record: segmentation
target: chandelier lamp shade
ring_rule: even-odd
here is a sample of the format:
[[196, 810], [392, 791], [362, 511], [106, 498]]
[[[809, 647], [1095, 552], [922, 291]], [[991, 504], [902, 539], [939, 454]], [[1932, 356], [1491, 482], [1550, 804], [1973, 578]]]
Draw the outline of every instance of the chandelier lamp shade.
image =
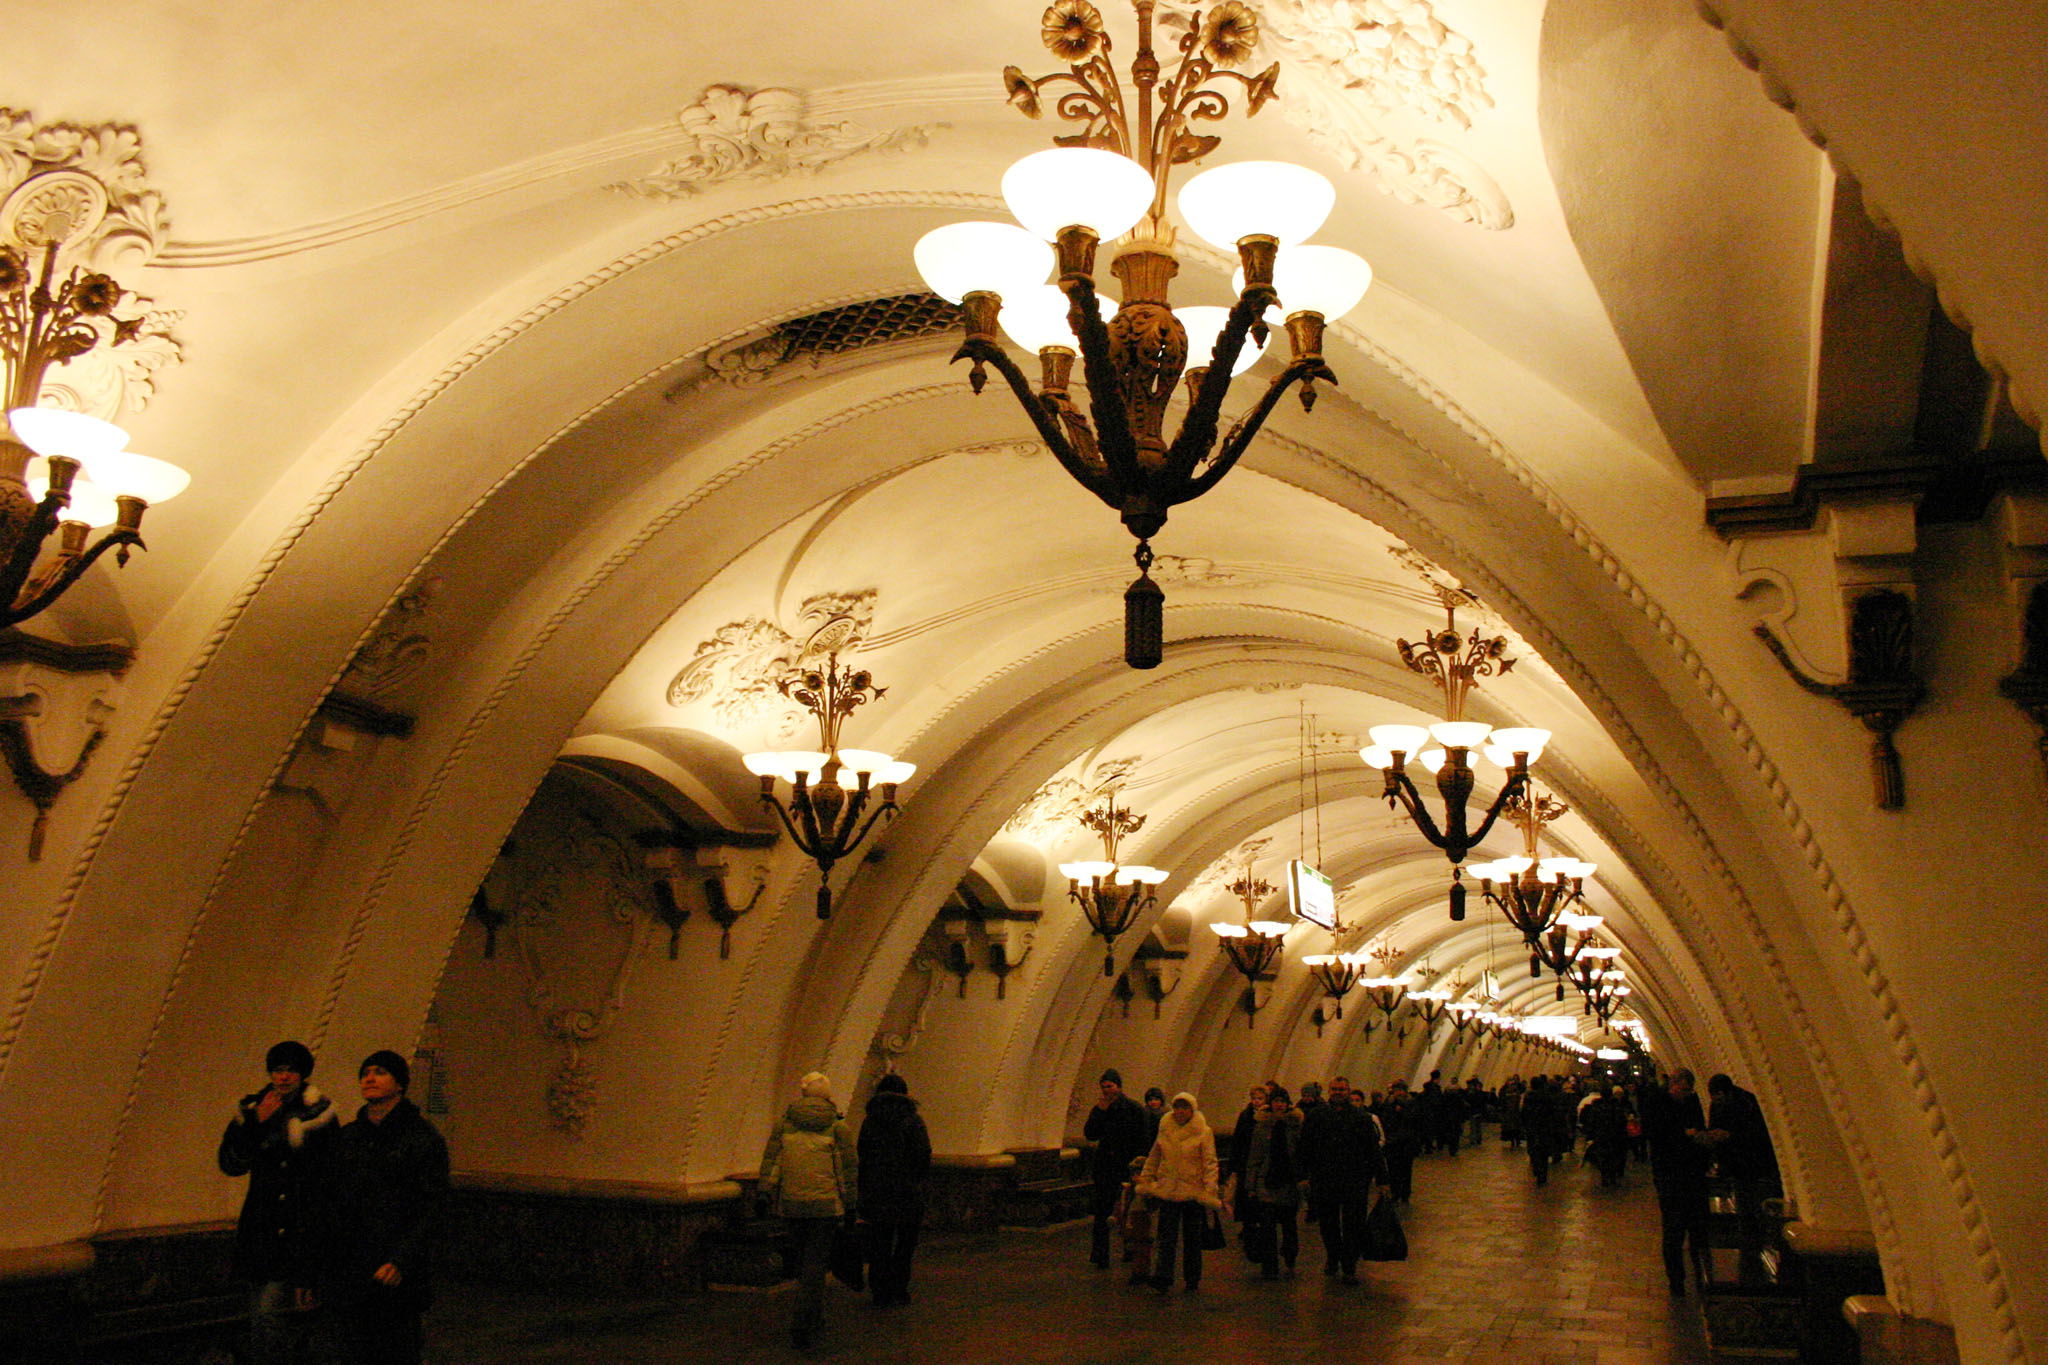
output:
[[[1306, 244], [1334, 207], [1335, 191], [1325, 176], [1288, 162], [1248, 161], [1211, 167], [1187, 180], [1177, 198], [1178, 222], [1239, 260], [1231, 307], [1174, 308], [1168, 291], [1180, 268], [1177, 221], [1166, 211], [1172, 170], [1208, 156], [1221, 140], [1196, 128], [1226, 116], [1236, 95], [1252, 115], [1274, 97], [1278, 66], [1250, 76], [1236, 69], [1258, 49], [1258, 17], [1238, 0], [1215, 3], [1177, 39], [1178, 62], [1168, 71], [1153, 49], [1154, 0], [1134, 0], [1138, 38], [1128, 88], [1114, 65], [1101, 13], [1089, 0], [1055, 0], [1042, 19], [1045, 45], [1069, 69], [1033, 79], [1014, 66], [1003, 71], [1009, 101], [1035, 119], [1047, 108], [1079, 128], [1010, 167], [1001, 192], [1017, 223], [963, 222], [936, 228], [916, 243], [913, 260], [931, 291], [961, 306], [966, 337], [953, 359], [971, 360], [970, 385], [979, 394], [991, 366], [1003, 377], [1043, 441], [1069, 475], [1115, 511], [1137, 540], [1138, 577], [1125, 592], [1126, 663], [1155, 668], [1163, 656], [1163, 592], [1150, 578], [1151, 546], [1173, 507], [1204, 494], [1231, 470], [1287, 390], [1297, 388], [1305, 409], [1313, 407], [1316, 381], [1337, 382], [1321, 353], [1326, 325], [1357, 305], [1372, 281], [1370, 265], [1342, 248]], [[1273, 319], [1284, 323], [1292, 355], [1247, 411], [1224, 431], [1222, 410], [1234, 377], [1261, 357]], [[1097, 253], [1113, 242], [1109, 268], [1121, 286], [1120, 302], [1097, 291]], [[1038, 388], [999, 342], [999, 330], [1039, 359]], [[1166, 417], [1179, 392], [1186, 398], [1177, 429], [1169, 437]], [[1076, 361], [1088, 395], [1085, 414], [1073, 397]]]
[[[140, 529], [145, 509], [176, 496], [190, 481], [185, 471], [168, 462], [127, 450], [128, 435], [120, 427], [79, 412], [38, 405], [48, 367], [79, 358], [103, 344], [120, 345], [137, 337], [142, 320], [113, 317], [125, 291], [108, 276], [77, 267], [58, 277], [59, 241], [46, 243], [39, 270], [12, 246], [0, 246], [0, 365], [4, 365], [7, 425], [0, 428], [0, 625], [15, 626], [49, 607], [110, 549], [124, 566], [132, 548], [145, 548]], [[53, 533], [57, 538], [54, 553], [43, 554]]]
[[1254, 919], [1259, 904], [1277, 890], [1272, 884], [1253, 876], [1249, 866], [1226, 887], [1245, 906], [1245, 924], [1215, 923], [1210, 926], [1217, 935], [1230, 963], [1247, 981], [1247, 1014], [1255, 1017], [1257, 1007], [1256, 989], [1259, 979], [1271, 971], [1281, 955], [1289, 924], [1281, 921]]
[[[1363, 761], [1384, 773], [1383, 795], [1391, 807], [1403, 810], [1427, 841], [1443, 852], [1453, 866], [1448, 915], [1453, 922], [1465, 919], [1466, 890], [1460, 875], [1469, 852], [1489, 833], [1497, 818], [1529, 785], [1529, 765], [1539, 758], [1550, 737], [1546, 729], [1495, 727], [1463, 718], [1465, 699], [1481, 677], [1505, 673], [1512, 667], [1504, 637], [1483, 637], [1476, 628], [1468, 638], [1460, 636], [1455, 621], [1456, 603], [1471, 599], [1446, 589], [1441, 594], [1447, 611], [1447, 627], [1418, 642], [1397, 641], [1402, 660], [1409, 669], [1435, 682], [1443, 693], [1446, 719], [1429, 726], [1394, 724], [1370, 727], [1370, 744], [1359, 751]], [[1468, 810], [1476, 787], [1471, 755], [1477, 752], [1506, 771], [1506, 779], [1492, 803], [1475, 820]], [[1440, 822], [1432, 815], [1408, 769], [1412, 762], [1433, 775], [1444, 813]]]
[[1557, 916], [1583, 901], [1584, 882], [1597, 868], [1593, 863], [1563, 856], [1539, 857], [1537, 840], [1540, 829], [1569, 811], [1567, 805], [1540, 792], [1530, 783], [1503, 804], [1503, 814], [1523, 832], [1524, 854], [1471, 865], [1468, 869], [1480, 882], [1485, 900], [1500, 910], [1532, 949], [1531, 974], [1540, 977], [1541, 959], [1535, 950], [1539, 940], [1556, 923]]
[[1437, 1022], [1447, 1016], [1451, 992], [1441, 987], [1409, 991], [1407, 997], [1409, 1006], [1424, 1022], [1426, 1026], [1433, 1028]]
[[1105, 789], [1102, 808], [1087, 810], [1080, 819], [1102, 839], [1104, 851], [1103, 859], [1061, 863], [1060, 870], [1069, 880], [1069, 897], [1081, 907], [1093, 933], [1105, 941], [1104, 977], [1114, 976], [1114, 943], [1143, 914], [1156, 905], [1156, 886], [1169, 875], [1167, 871], [1142, 865], [1120, 865], [1117, 859], [1120, 840], [1142, 828], [1146, 818], [1116, 804], [1116, 788]]
[[[803, 705], [817, 721], [820, 741], [818, 750], [757, 752], [743, 756], [744, 765], [760, 779], [760, 801], [774, 812], [796, 845], [818, 865], [820, 878], [816, 904], [819, 919], [831, 916], [831, 869], [861, 845], [877, 823], [897, 812], [897, 787], [915, 773], [915, 766], [877, 751], [839, 748], [840, 727], [854, 709], [885, 694], [866, 670], [841, 670], [836, 649], [826, 642], [843, 637], [847, 623], [835, 619], [813, 636], [811, 645], [827, 652], [824, 668], [796, 669], [777, 682], [782, 693]], [[787, 801], [778, 795], [778, 783], [790, 788]]]

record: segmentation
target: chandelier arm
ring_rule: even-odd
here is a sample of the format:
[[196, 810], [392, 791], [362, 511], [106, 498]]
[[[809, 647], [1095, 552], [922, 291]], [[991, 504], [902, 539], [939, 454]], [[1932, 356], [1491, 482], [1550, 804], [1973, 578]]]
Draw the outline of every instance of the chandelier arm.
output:
[[1422, 801], [1419, 793], [1406, 772], [1390, 772], [1391, 795], [1397, 796], [1403, 808], [1426, 840], [1436, 847], [1445, 848], [1446, 836], [1440, 831]]
[[852, 838], [842, 846], [842, 855], [849, 854], [863, 843], [876, 823], [885, 817], [893, 814], [896, 808], [892, 803], [884, 803], [869, 814], [866, 821]]
[[27, 585], [36, 560], [49, 536], [56, 527], [58, 516], [69, 500], [60, 493], [50, 491], [39, 501], [18, 533], [18, 538], [9, 549], [4, 569], [0, 569], [0, 601], [14, 606]]
[[1043, 400], [1032, 388], [1028, 377], [999, 344], [970, 336], [962, 345], [953, 359], [970, 358], [992, 364], [1007, 382], [1044, 442], [1069, 475], [1113, 509], [1119, 506], [1114, 489], [1102, 472], [1081, 459]]
[[807, 838], [803, 830], [799, 828], [782, 802], [771, 793], [764, 793], [760, 800], [777, 815], [781, 823], [801, 852], [813, 859], [817, 857], [818, 844], [814, 838]]
[[[1233, 306], [1209, 358], [1204, 359], [1205, 374], [1167, 456], [1164, 467], [1167, 476], [1177, 482], [1186, 481], [1214, 445], [1221, 406], [1232, 383], [1232, 370], [1252, 327], [1278, 296], [1270, 287], [1250, 286]], [[1189, 356], [1191, 366], [1197, 358]]]
[[[1079, 343], [1084, 375], [1088, 384], [1095, 431], [1108, 482], [1120, 495], [1145, 488], [1145, 479], [1138, 461], [1122, 381], [1111, 359], [1111, 341], [1091, 279], [1084, 275], [1074, 275], [1062, 280], [1060, 286], [1073, 305], [1070, 315]], [[1121, 498], [1104, 498], [1121, 511]]]
[[1297, 383], [1319, 379], [1335, 384], [1335, 375], [1321, 358], [1294, 360], [1281, 375], [1275, 377], [1252, 411], [1239, 420], [1227, 435], [1210, 466], [1190, 482], [1184, 501], [1200, 496], [1211, 488], [1234, 466], [1281, 397]]
[[1489, 808], [1479, 827], [1468, 836], [1465, 842], [1467, 849], [1482, 842], [1496, 822], [1508, 798], [1525, 787], [1529, 780], [1526, 767], [1512, 774]]
[[[25, 602], [16, 601], [0, 618], [0, 624], [13, 625], [34, 616], [49, 606], [86, 572], [97, 559], [110, 549], [118, 547], [144, 547], [141, 537], [132, 531], [115, 528], [88, 550], [74, 559], [63, 571], [44, 584]], [[9, 562], [9, 577], [12, 577], [13, 561]]]

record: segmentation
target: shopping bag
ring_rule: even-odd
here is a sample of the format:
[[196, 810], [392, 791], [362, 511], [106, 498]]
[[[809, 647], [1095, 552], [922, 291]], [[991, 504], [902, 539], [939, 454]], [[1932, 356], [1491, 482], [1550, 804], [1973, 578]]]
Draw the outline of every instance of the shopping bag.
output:
[[1408, 1254], [1407, 1242], [1391, 1197], [1383, 1196], [1373, 1205], [1366, 1219], [1359, 1240], [1358, 1254], [1360, 1259], [1368, 1261], [1406, 1261]]
[[855, 1292], [865, 1288], [865, 1272], [863, 1250], [859, 1230], [854, 1223], [847, 1221], [835, 1225], [828, 1258], [828, 1269], [830, 1274]]

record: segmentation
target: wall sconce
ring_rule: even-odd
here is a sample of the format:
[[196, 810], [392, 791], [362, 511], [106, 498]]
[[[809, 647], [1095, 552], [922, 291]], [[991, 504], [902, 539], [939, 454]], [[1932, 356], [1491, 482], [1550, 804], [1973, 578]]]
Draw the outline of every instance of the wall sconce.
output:
[[645, 851], [644, 862], [650, 873], [656, 916], [670, 931], [668, 959], [678, 959], [681, 927], [692, 915], [682, 889], [691, 884], [702, 897], [707, 913], [720, 930], [719, 960], [729, 960], [731, 928], [760, 903], [768, 877], [767, 866], [757, 863], [752, 868], [753, 889], [744, 904], [735, 904], [728, 884], [731, 874], [728, 851], [735, 848], [760, 849], [773, 846], [775, 835], [720, 830], [708, 836], [686, 829], [643, 832], [636, 838]]

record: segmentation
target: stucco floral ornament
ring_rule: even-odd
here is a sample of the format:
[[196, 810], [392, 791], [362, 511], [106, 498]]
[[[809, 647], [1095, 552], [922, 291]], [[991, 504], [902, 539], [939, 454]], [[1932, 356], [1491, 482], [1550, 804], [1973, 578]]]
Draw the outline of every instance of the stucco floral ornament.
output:
[[1058, 0], [1043, 13], [1042, 32], [1045, 45], [1052, 54], [1062, 60], [1078, 64], [1099, 53], [1107, 51], [1109, 45], [1100, 11], [1088, 0]]
[[732, 181], [763, 180], [810, 174], [863, 152], [893, 152], [924, 145], [930, 129], [945, 125], [914, 125], [874, 132], [846, 121], [822, 122], [811, 120], [803, 94], [779, 87], [749, 91], [736, 85], [720, 84], [707, 87], [698, 102], [678, 113], [677, 121], [689, 150], [641, 178], [612, 185], [613, 190], [642, 198], [674, 201]]

